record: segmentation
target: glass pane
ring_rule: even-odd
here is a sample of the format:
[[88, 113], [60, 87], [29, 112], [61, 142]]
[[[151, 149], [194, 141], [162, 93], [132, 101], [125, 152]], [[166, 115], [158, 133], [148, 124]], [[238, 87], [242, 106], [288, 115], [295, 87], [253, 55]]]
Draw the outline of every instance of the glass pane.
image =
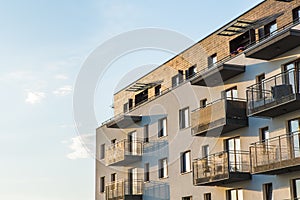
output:
[[190, 159], [190, 152], [186, 152], [184, 155], [185, 157], [184, 161], [185, 159], [186, 172], [189, 172], [191, 170]]
[[270, 31], [271, 35], [273, 32], [274, 34], [277, 29], [277, 24], [275, 23], [276, 24], [272, 24], [270, 27]]
[[166, 129], [167, 125], [167, 120], [165, 119], [164, 118], [162, 123], [163, 131], [163, 136], [166, 136], [167, 134], [166, 130], [167, 131]]
[[184, 128], [188, 127], [189, 125], [189, 111], [190, 110], [186, 109], [184, 111], [185, 118], [184, 116], [185, 123], [184, 124]]
[[296, 199], [300, 198], [300, 180], [298, 179], [299, 180], [295, 180], [294, 182], [295, 186], [294, 184], [295, 190], [295, 199]]
[[243, 200], [243, 192], [240, 188], [238, 191], [238, 200]]
[[237, 190], [231, 190], [230, 193], [230, 198], [231, 196], [230, 200], [238, 200], [237, 197]]

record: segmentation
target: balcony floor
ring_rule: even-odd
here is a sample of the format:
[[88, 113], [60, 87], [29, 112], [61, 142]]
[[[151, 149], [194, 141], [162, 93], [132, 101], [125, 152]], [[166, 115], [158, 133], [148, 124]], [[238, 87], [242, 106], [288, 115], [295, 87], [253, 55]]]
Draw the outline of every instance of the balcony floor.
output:
[[206, 125], [199, 125], [196, 127], [192, 128], [193, 134], [195, 136], [206, 136], [207, 133], [214, 135], [218, 134], [220, 135], [236, 130], [240, 128], [247, 127], [248, 125], [248, 119], [221, 119], [223, 120], [219, 120]]
[[240, 172], [230, 172], [228, 177], [228, 174], [223, 174], [217, 175], [213, 177], [201, 178], [196, 179], [196, 181], [195, 185], [198, 186], [221, 186], [225, 184], [249, 180], [251, 179], [251, 175], [250, 173]]
[[125, 155], [125, 158], [123, 160], [114, 162], [115, 163], [108, 164], [108, 166], [126, 166], [132, 163], [139, 162], [142, 160], [142, 156], [140, 155]]
[[248, 116], [255, 116], [270, 117], [274, 117], [282, 115], [296, 110], [300, 109], [300, 94], [294, 94], [284, 98], [277, 101], [273, 101], [251, 110], [251, 112], [249, 112]]
[[270, 164], [262, 165], [258, 166], [253, 168], [253, 170], [252, 174], [263, 174], [274, 175], [286, 173], [297, 171], [300, 171], [300, 158], [293, 158], [295, 159], [285, 160], [283, 161]]

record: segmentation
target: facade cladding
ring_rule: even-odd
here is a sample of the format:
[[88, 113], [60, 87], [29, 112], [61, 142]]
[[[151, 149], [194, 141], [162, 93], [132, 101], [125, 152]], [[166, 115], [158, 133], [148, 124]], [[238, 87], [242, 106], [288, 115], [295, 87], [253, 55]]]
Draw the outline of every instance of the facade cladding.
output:
[[273, 200], [300, 199], [300, 85], [300, 22], [299, 17], [300, 1], [284, 1], [266, 0], [141, 78], [131, 85], [118, 92], [114, 96], [115, 117], [105, 122], [97, 130], [96, 189], [96, 200], [134, 199], [155, 200], [168, 199], [177, 200], [200, 200], [204, 199], [251, 200], [256, 199]]

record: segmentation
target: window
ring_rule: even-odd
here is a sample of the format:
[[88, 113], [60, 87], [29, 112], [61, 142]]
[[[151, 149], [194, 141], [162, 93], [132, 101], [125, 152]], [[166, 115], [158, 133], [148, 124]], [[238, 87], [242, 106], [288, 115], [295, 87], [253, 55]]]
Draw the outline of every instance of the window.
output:
[[263, 127], [265, 128], [261, 128], [260, 131], [260, 138], [262, 142], [264, 142], [270, 138], [269, 127]]
[[230, 88], [226, 90], [225, 89], [224, 96], [227, 100], [228, 99], [229, 99], [233, 100], [238, 98], [238, 93], [236, 85], [235, 87]]
[[189, 127], [189, 108], [185, 108], [180, 110], [179, 111], [179, 125], [180, 129], [183, 129]]
[[111, 142], [111, 144], [116, 144], [116, 139], [112, 139]]
[[232, 190], [227, 190], [227, 194], [226, 197], [227, 195], [227, 200], [243, 200], [243, 193], [241, 189], [234, 189]]
[[296, 119], [293, 119], [288, 121], [288, 131], [290, 135], [289, 138], [290, 138], [290, 142], [292, 146], [292, 151], [294, 158], [296, 158], [300, 157], [300, 150], [299, 152], [300, 146], [299, 132], [300, 130], [300, 118]]
[[105, 177], [103, 176], [104, 177], [100, 177], [100, 193], [106, 192], [105, 191]]
[[209, 145], [206, 145], [202, 146], [202, 157], [204, 158], [209, 156]]
[[264, 87], [263, 83], [264, 85], [263, 81], [265, 78], [265, 74], [261, 74], [261, 75], [256, 76], [256, 82], [258, 85], [258, 92], [257, 97], [258, 99], [262, 99], [264, 97], [263, 93], [264, 95]]
[[226, 140], [225, 141], [225, 150], [230, 153], [228, 159], [229, 164], [229, 168], [230, 172], [238, 172], [242, 169], [243, 165], [241, 154], [240, 155], [241, 150], [240, 137], [233, 137], [235, 138], [230, 138]]
[[300, 197], [300, 179], [293, 179], [291, 182], [292, 197], [294, 197], [291, 199], [299, 199]]
[[172, 77], [172, 87], [176, 87], [177, 86], [182, 82], [183, 82], [183, 71], [182, 70], [178, 70], [178, 74]]
[[167, 119], [165, 118], [158, 121], [158, 137], [162, 137], [167, 136]]
[[254, 29], [250, 29], [250, 30], [244, 33], [237, 37], [236, 37], [229, 42], [230, 50], [231, 55], [236, 55], [236, 54], [241, 52], [242, 51], [255, 41], [255, 31]]
[[188, 196], [186, 197], [182, 197], [182, 200], [192, 200], [192, 196]]
[[148, 89], [145, 90], [136, 95], [135, 96], [135, 106], [137, 106], [147, 101], [148, 99]]
[[[289, 63], [283, 66], [284, 77], [284, 83], [286, 88], [284, 88], [285, 93], [281, 92], [279, 92], [283, 90], [282, 85], [280, 90], [278, 87], [278, 94], [280, 94], [279, 97], [282, 97], [282, 95], [290, 95], [290, 94], [295, 92], [298, 87], [297, 85], [297, 81], [295, 77], [295, 70], [296, 72], [299, 68], [299, 62], [298, 60], [291, 63]], [[277, 96], [279, 95], [274, 95]], [[299, 92], [299, 89], [298, 90]]]
[[207, 99], [204, 99], [200, 100], [200, 108], [203, 108], [207, 106]]
[[123, 108], [123, 112], [125, 113], [132, 109], [133, 107], [133, 99], [128, 99], [128, 102], [124, 104]]
[[202, 146], [202, 157], [207, 159], [204, 160], [203, 166], [204, 165], [206, 171], [209, 171], [209, 157], [208, 159], [209, 153], [209, 145], [204, 145], [206, 146]]
[[211, 200], [211, 193], [205, 193], [204, 196], [204, 200]]
[[155, 88], [155, 96], [157, 96], [161, 95], [161, 85], [157, 85]]
[[191, 170], [191, 151], [185, 151], [187, 152], [183, 152], [181, 155], [181, 173], [183, 173], [190, 172]]
[[266, 200], [272, 200], [273, 198], [272, 199], [272, 194], [273, 190], [272, 183], [266, 183], [268, 184], [263, 184], [263, 199]]
[[159, 160], [159, 166], [158, 164], [159, 168], [159, 178], [167, 178], [168, 176], [168, 165], [167, 158], [166, 158]]
[[149, 182], [150, 180], [150, 170], [149, 163], [145, 163], [144, 166], [144, 182]]
[[104, 159], [105, 157], [105, 144], [101, 144], [100, 147], [100, 159]]
[[217, 63], [217, 54], [214, 54], [209, 57], [208, 58], [208, 68], [215, 66], [213, 65]]
[[192, 77], [196, 74], [196, 66], [193, 66], [191, 67], [186, 70], [185, 69], [185, 73], [186, 79], [188, 79]]
[[144, 143], [148, 143], [149, 141], [149, 125], [144, 125]]
[[274, 21], [268, 24], [264, 27], [264, 31], [266, 36], [274, 34], [277, 30], [277, 25], [276, 21]]
[[294, 22], [299, 21], [300, 13], [300, 7], [296, 7], [298, 8], [293, 9], [292, 13], [293, 11], [293, 20], [296, 21]]
[[117, 173], [116, 175], [116, 173], [112, 173], [111, 176], [111, 182], [115, 182], [116, 180]]

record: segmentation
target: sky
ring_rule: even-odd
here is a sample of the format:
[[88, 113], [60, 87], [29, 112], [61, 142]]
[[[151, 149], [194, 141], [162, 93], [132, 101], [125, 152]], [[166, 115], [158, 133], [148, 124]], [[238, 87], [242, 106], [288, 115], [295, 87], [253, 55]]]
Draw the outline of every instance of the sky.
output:
[[[144, 28], [153, 27], [175, 31], [189, 38], [194, 41], [198, 41], [263, 0], [249, 0], [245, 1], [235, 0], [222, 1], [218, 0], [203, 1], [195, 0], [177, 2], [168, 0], [163, 1], [113, 0], [107, 1], [91, 0], [79, 1], [69, 0], [12, 0], [8, 1], [0, 0], [0, 95], [0, 119], [1, 123], [0, 132], [0, 199], [15, 200], [94, 200], [94, 176], [95, 166], [94, 157], [86, 151], [82, 144], [74, 122], [73, 93], [77, 77], [84, 62], [95, 49], [106, 41], [125, 32]], [[143, 66], [149, 66], [141, 70], [146, 73], [150, 66], [157, 66], [173, 56], [173, 53], [156, 50], [145, 50], [125, 55], [112, 62], [110, 68], [98, 84], [95, 94], [95, 112], [98, 124], [112, 116], [113, 110], [109, 107], [112, 103], [112, 96], [120, 80], [129, 72]]]

